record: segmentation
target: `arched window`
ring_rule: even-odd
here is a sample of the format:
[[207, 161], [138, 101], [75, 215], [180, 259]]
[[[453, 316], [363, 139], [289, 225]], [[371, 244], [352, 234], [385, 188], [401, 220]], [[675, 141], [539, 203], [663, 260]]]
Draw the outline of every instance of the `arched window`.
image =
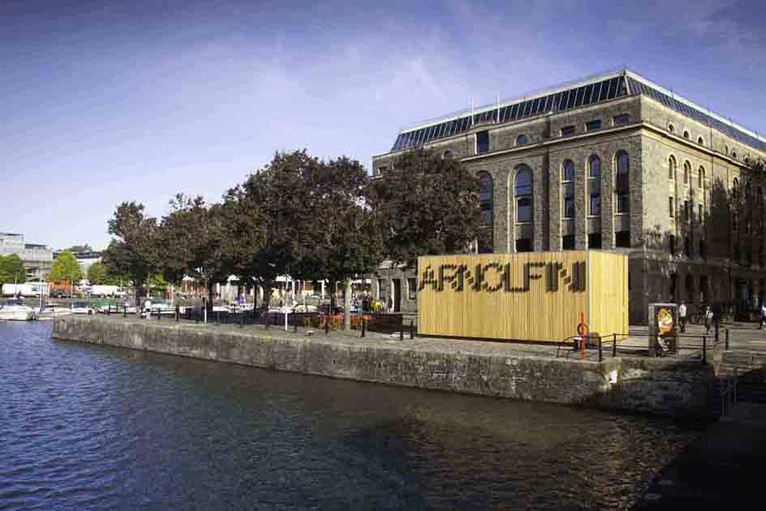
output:
[[443, 159], [452, 159], [454, 156], [451, 150], [445, 150], [443, 154]]
[[737, 178], [735, 178], [733, 179], [732, 188], [732, 194], [736, 197], [738, 193], [738, 188], [739, 182]]
[[630, 170], [629, 165], [629, 158], [626, 152], [619, 152], [616, 157], [616, 177], [615, 181], [616, 213], [628, 213], [630, 209], [630, 198], [629, 175]]
[[669, 158], [668, 167], [668, 176], [670, 180], [675, 180], [676, 174], [676, 162], [675, 157], [671, 155]]
[[528, 137], [524, 134], [520, 134], [516, 139], [516, 145], [518, 146], [523, 145], [528, 143]]
[[588, 191], [589, 195], [588, 214], [592, 216], [597, 216], [601, 214], [601, 199], [600, 195], [601, 187], [601, 164], [599, 156], [592, 155], [589, 160], [589, 168]]
[[516, 222], [531, 222], [533, 214], [532, 207], [532, 194], [533, 190], [532, 177], [532, 172], [527, 166], [521, 166], [517, 171], [514, 182], [514, 187], [516, 206]]
[[688, 184], [689, 182], [689, 177], [691, 170], [691, 165], [689, 161], [685, 161], [684, 163], [683, 178], [683, 184]]
[[698, 172], [698, 187], [704, 191], [705, 179], [705, 171], [704, 167], [700, 166]]
[[601, 163], [599, 157], [594, 155], [595, 156], [591, 156], [589, 163], [589, 178], [601, 178]]
[[686, 139], [688, 139], [690, 138], [690, 134], [688, 130], [685, 130], [683, 133], [683, 137]]
[[490, 174], [484, 171], [480, 171], [477, 176], [479, 181], [479, 197], [481, 212], [481, 231], [479, 239], [479, 253], [488, 253], [492, 252], [493, 246], [493, 180]]
[[735, 151], [732, 151], [731, 153], [731, 157], [734, 159], [738, 158], [737, 157], [737, 155]]
[[672, 133], [675, 131], [674, 125], [671, 123], [669, 123], [668, 126], [668, 131]]
[[570, 160], [565, 160], [562, 165], [562, 182], [574, 181], [575, 172], [574, 163]]
[[697, 142], [698, 144], [703, 145], [704, 145], [704, 141], [703, 137], [699, 136], [701, 137], [698, 137]]

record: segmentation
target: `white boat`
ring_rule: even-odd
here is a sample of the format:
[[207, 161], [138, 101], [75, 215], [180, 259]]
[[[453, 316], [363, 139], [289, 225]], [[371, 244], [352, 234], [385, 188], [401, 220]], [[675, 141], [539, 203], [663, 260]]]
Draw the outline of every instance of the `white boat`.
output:
[[9, 299], [0, 305], [0, 320], [15, 321], [28, 321], [36, 319], [36, 314], [33, 308], [24, 304], [22, 300], [16, 299]]
[[37, 314], [37, 320], [52, 320], [57, 317], [72, 314], [71, 308], [53, 304], [46, 304]]

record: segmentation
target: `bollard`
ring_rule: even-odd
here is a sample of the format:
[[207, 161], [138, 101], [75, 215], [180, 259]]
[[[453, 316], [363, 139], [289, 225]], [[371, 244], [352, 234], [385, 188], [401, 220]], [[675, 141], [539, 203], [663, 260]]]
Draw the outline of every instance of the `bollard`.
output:
[[602, 339], [599, 335], [598, 340], [598, 361], [601, 362], [603, 361], [602, 346]]
[[401, 329], [400, 327], [399, 338], [400, 339], [398, 340], [403, 341], [404, 337], [403, 324]]
[[243, 328], [244, 316], [244, 314], [240, 314], [240, 328]]
[[361, 332], [361, 336], [363, 339], [366, 335], [366, 329], [367, 321], [364, 319], [362, 319]]
[[409, 331], [410, 335], [410, 339], [414, 339], [414, 322], [412, 319], [410, 322]]
[[329, 318], [326, 318], [325, 321], [324, 326], [324, 330], [326, 335], [329, 334]]
[[298, 331], [298, 327], [297, 318], [296, 321], [293, 326], [293, 332], [297, 332]]
[[219, 325], [220, 323], [220, 311], [216, 311], [216, 325]]
[[730, 348], [730, 330], [728, 329], [726, 329], [725, 336], [725, 350], [727, 350], [727, 352]]
[[126, 317], [127, 315], [127, 306], [124, 306], [123, 309], [123, 317]]
[[702, 340], [703, 340], [702, 347], [702, 363], [704, 366], [707, 362], [706, 361], [706, 351], [707, 347], [706, 342], [706, 336], [703, 335]]
[[615, 358], [617, 353], [616, 334], [617, 333], [613, 333], [613, 341], [612, 354], [613, 358]]
[[161, 317], [161, 312], [159, 309], [157, 312], [157, 320], [159, 321]]
[[180, 306], [178, 305], [176, 305], [175, 310], [175, 314], [176, 322], [179, 322], [180, 320]]

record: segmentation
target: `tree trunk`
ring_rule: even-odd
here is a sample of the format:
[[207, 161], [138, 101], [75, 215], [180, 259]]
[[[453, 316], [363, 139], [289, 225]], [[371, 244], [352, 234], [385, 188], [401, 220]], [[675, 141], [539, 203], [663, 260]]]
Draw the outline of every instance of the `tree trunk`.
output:
[[350, 308], [351, 304], [351, 280], [347, 278], [343, 280], [344, 286], [344, 293], [343, 291], [344, 298], [344, 330], [349, 331], [351, 328], [351, 312]]
[[207, 292], [207, 302], [206, 306], [208, 311], [208, 314], [212, 314], [213, 304], [213, 289], [215, 285], [215, 283], [210, 282], [212, 283], [208, 283]]
[[273, 280], [267, 280], [262, 283], [263, 293], [264, 291], [263, 303], [265, 323], [265, 328], [268, 329], [269, 325], [269, 311], [270, 303], [272, 292], [273, 284]]

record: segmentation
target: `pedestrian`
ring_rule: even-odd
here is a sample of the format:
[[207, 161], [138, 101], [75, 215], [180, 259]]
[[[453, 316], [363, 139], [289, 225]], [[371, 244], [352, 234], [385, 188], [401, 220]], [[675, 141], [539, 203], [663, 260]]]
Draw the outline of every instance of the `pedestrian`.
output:
[[761, 330], [766, 322], [766, 302], [761, 304], [760, 313], [760, 319], [759, 330], [760, 328]]
[[679, 324], [682, 333], [685, 333], [686, 322], [687, 316], [687, 308], [683, 300], [678, 308]]
[[712, 324], [713, 317], [713, 313], [711, 307], [708, 305], [706, 308], [704, 316], [704, 322], [706, 330], [706, 334], [709, 334]]

